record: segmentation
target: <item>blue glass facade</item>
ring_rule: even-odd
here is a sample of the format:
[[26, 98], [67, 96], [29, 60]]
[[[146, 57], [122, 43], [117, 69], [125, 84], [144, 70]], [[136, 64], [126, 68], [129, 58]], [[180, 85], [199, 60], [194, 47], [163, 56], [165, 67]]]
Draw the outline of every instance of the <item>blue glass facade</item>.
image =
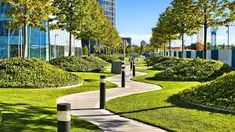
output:
[[[9, 9], [10, 8], [8, 4], [1, 2], [0, 3], [0, 59], [2, 59], [12, 57], [18, 57], [22, 56], [23, 52], [23, 29], [17, 29], [11, 30], [6, 28], [7, 23], [9, 22], [9, 18], [6, 17], [6, 14]], [[28, 56], [31, 58], [39, 58], [45, 60], [49, 60], [49, 29], [47, 28], [46, 32], [41, 31], [40, 29], [28, 27], [28, 36], [29, 36], [28, 40], [29, 44], [28, 48], [29, 52]], [[47, 25], [47, 23], [44, 24]]]
[[112, 21], [113, 25], [114, 27], [115, 25], [115, 20], [116, 22], [115, 17], [116, 17], [115, 4], [116, 6], [115, 0], [98, 0], [98, 1], [103, 9], [104, 9], [105, 13], [106, 16]]

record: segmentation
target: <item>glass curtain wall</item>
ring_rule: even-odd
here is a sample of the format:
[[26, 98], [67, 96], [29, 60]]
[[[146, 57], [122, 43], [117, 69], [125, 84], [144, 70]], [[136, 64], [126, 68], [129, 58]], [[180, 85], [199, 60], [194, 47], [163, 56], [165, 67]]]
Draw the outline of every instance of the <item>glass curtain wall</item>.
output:
[[[0, 59], [3, 59], [13, 57], [22, 57], [23, 53], [23, 29], [17, 29], [11, 30], [6, 28], [6, 26], [10, 19], [6, 17], [6, 14], [10, 7], [7, 3], [0, 2]], [[49, 60], [49, 30], [47, 27], [46, 32], [41, 31], [40, 29], [28, 27], [28, 40], [29, 44], [28, 48], [29, 52], [28, 56], [31, 58], [39, 58], [45, 60]], [[45, 25], [48, 27], [47, 23], [45, 21]]]
[[113, 26], [115, 26], [115, 14], [116, 16], [115, 11], [115, 3], [116, 5], [115, 0], [98, 0], [99, 3], [104, 10], [105, 11], [105, 15], [112, 21]]

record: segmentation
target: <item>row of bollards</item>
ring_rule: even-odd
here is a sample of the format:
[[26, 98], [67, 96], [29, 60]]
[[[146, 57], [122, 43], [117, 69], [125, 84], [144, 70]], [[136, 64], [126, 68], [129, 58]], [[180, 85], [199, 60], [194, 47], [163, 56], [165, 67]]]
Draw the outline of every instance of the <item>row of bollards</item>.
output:
[[[57, 129], [58, 132], [70, 132], [71, 122], [71, 112], [70, 114], [71, 109], [71, 105], [68, 103], [59, 103], [61, 104], [57, 104], [57, 120], [58, 124]], [[105, 109], [106, 95], [106, 77], [103, 75], [101, 75], [100, 78], [100, 109]], [[125, 68], [125, 64], [123, 60], [122, 65], [121, 81], [121, 85], [124, 89], [125, 85], [125, 75], [126, 77]], [[134, 61], [131, 61], [130, 64], [130, 69], [133, 70], [133, 78], [135, 75], [135, 65]]]

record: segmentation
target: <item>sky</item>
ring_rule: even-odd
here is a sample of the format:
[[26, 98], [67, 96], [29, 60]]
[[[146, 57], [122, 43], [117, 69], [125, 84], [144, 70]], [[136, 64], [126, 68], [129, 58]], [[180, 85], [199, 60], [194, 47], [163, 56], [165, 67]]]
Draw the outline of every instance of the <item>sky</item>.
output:
[[[139, 45], [140, 41], [144, 39], [147, 43], [151, 37], [151, 29], [156, 25], [157, 21], [158, 18], [161, 13], [165, 11], [166, 7], [169, 6], [169, 5], [172, 0], [116, 0], [116, 25], [117, 29], [122, 37], [131, 37], [133, 42], [133, 44], [135, 44]], [[223, 43], [227, 44], [227, 31], [226, 33], [227, 28], [225, 27], [219, 27], [217, 34], [217, 43], [219, 44], [223, 44]], [[234, 44], [235, 44], [235, 26], [231, 26], [230, 29], [230, 42]], [[186, 37], [185, 44], [189, 44], [192, 42], [196, 42], [197, 38], [198, 37], [195, 36], [191, 37]], [[181, 42], [179, 41], [173, 41], [173, 46], [179, 46]], [[208, 42], [212, 41], [211, 40], [210, 29], [208, 29]]]

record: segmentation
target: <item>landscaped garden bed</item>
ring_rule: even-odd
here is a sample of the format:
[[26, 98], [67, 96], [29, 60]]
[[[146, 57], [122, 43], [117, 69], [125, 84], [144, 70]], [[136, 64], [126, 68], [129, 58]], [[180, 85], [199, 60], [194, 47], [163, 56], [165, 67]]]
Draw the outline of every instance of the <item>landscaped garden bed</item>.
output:
[[234, 110], [235, 112], [235, 72], [231, 72], [231, 73], [226, 74], [210, 82], [197, 86], [190, 89], [185, 90], [180, 94], [182, 98], [186, 100], [194, 103], [201, 104], [214, 107], [216, 108], [220, 108]]
[[149, 73], [146, 76], [136, 77], [132, 80], [143, 82], [150, 83], [162, 86], [164, 90], [150, 92], [128, 96], [115, 99], [108, 102], [107, 107], [110, 110], [122, 116], [140, 121], [149, 124], [159, 127], [163, 128], [170, 131], [186, 131], [184, 132], [193, 131], [221, 132], [228, 131], [235, 131], [235, 126], [230, 124], [234, 124], [235, 120], [235, 116], [232, 114], [220, 113], [219, 111], [211, 110], [187, 104], [179, 99], [177, 94], [182, 91], [191, 87], [195, 87], [201, 84], [199, 82], [165, 81], [160, 81], [152, 80], [155, 74], [160, 72], [151, 70], [142, 69], [138, 71], [141, 71]]
[[233, 71], [234, 69], [226, 64], [220, 61], [199, 59], [180, 58], [164, 56], [154, 56], [150, 57], [146, 57], [145, 61], [147, 65], [153, 67], [149, 69], [156, 70], [162, 70], [161, 74], [156, 74], [155, 77], [156, 80], [185, 81], [209, 81], [214, 79], [226, 73]]
[[0, 87], [11, 88], [32, 88], [59, 87], [75, 85], [81, 83], [81, 82], [80, 78], [76, 75], [63, 70], [52, 65], [44, 61], [38, 59], [18, 58], [10, 58], [12, 59], [4, 60], [0, 61]]
[[[94, 90], [98, 90], [99, 86], [100, 79], [100, 75], [105, 75], [108, 77], [114, 75], [109, 73], [103, 74], [105, 73], [93, 73], [81, 72], [79, 73], [73, 73], [80, 76], [83, 81], [84, 79], [84, 85], [79, 87], [72, 88], [66, 89], [53, 89], [49, 88], [39, 89], [30, 89], [20, 88], [16, 89], [14, 88], [0, 88], [0, 94], [1, 92], [0, 101], [0, 111], [2, 111], [2, 118], [3, 120], [0, 128], [0, 132], [57, 132], [56, 105], [56, 100], [60, 97], [66, 95]], [[82, 120], [77, 117], [72, 117], [72, 123], [71, 132], [99, 132], [103, 131], [96, 126], [86, 121]], [[107, 88], [112, 88], [117, 86], [114, 83], [107, 82]]]

